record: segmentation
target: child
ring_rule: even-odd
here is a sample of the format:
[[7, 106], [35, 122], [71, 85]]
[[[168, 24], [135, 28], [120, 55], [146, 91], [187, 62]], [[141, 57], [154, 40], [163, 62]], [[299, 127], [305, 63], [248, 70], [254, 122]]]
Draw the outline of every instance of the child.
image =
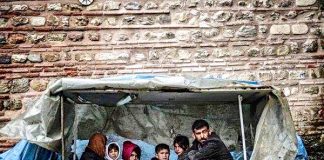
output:
[[130, 141], [126, 141], [123, 143], [123, 147], [122, 156], [123, 160], [139, 160], [141, 156], [141, 151], [140, 147]]
[[184, 153], [189, 147], [189, 141], [188, 137], [181, 135], [177, 135], [174, 140], [173, 144], [176, 154], [180, 157], [182, 157]]
[[109, 144], [108, 143], [108, 147], [106, 147], [106, 152], [108, 156], [107, 157], [108, 160], [117, 160], [119, 157], [120, 149], [118, 148], [120, 148], [118, 144], [114, 142], [113, 142]]
[[155, 148], [155, 151], [156, 155], [153, 159], [152, 157], [152, 160], [169, 160], [170, 152], [169, 146], [166, 144], [160, 143], [162, 144], [158, 144]]

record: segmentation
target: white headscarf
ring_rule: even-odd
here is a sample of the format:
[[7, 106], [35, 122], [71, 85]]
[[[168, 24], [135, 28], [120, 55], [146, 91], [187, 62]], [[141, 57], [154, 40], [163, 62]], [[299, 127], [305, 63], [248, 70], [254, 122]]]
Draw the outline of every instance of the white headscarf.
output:
[[121, 149], [119, 145], [117, 144], [119, 143], [113, 142], [112, 142], [107, 145], [106, 146], [106, 154], [105, 159], [110, 160], [115, 160], [110, 157], [109, 156], [108, 147], [112, 144], [113, 144], [117, 145], [119, 152], [118, 150], [117, 160], [119, 160], [120, 159]]

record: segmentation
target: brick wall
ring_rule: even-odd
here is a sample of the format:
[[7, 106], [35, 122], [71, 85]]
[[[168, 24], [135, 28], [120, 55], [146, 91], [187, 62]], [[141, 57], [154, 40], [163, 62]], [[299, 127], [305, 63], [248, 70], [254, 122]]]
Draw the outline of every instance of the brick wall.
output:
[[[215, 77], [233, 79], [258, 80], [269, 85], [274, 85], [282, 89], [288, 98], [292, 114], [298, 133], [307, 139], [308, 149], [319, 150], [323, 155], [324, 127], [324, 111], [323, 107], [324, 81], [323, 25], [324, 12], [320, 9], [321, 1], [311, 0], [164, 0], [140, 0], [136, 1], [124, 0], [95, 0], [90, 6], [81, 6], [78, 0], [65, 1], [61, 0], [0, 0], [0, 109], [0, 124], [3, 125], [24, 110], [23, 105], [42, 92], [52, 82], [61, 77], [75, 77], [98, 78], [114, 75], [149, 73], [159, 74], [200, 76], [211, 75]], [[0, 140], [0, 151], [6, 150], [16, 141], [2, 136]], [[311, 152], [315, 158], [318, 153]]]

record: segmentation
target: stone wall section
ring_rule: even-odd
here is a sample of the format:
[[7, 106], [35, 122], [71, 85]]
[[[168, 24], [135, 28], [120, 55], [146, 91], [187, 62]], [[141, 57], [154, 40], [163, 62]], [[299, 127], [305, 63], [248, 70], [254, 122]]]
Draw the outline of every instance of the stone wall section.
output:
[[[256, 80], [268, 85], [274, 85], [283, 90], [289, 101], [291, 112], [298, 133], [308, 140], [309, 147], [316, 148], [313, 144], [324, 144], [324, 111], [323, 107], [324, 83], [324, 42], [323, 38], [324, 24], [323, 19], [324, 13], [321, 9], [321, 1], [313, 0], [166, 0], [139, 0], [135, 1], [125, 0], [96, 0], [90, 6], [81, 6], [78, 0], [65, 1], [61, 0], [1, 0], [0, 5], [0, 110], [0, 125], [4, 124], [17, 115], [24, 109], [24, 104], [44, 91], [49, 84], [62, 77], [74, 77], [97, 78], [107, 77], [113, 75], [150, 73], [157, 74], [201, 76], [210, 76], [227, 79]], [[0, 151], [6, 150], [16, 141], [3, 137], [0, 141]]]

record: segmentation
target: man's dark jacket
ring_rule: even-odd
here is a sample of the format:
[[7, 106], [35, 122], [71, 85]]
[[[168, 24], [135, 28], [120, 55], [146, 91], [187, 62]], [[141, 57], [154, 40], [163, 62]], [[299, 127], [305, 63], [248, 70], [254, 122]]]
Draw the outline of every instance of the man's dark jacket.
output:
[[82, 155], [80, 160], [105, 160], [105, 159], [101, 157], [89, 148], [87, 146], [83, 154]]
[[229, 151], [218, 135], [213, 132], [212, 132], [208, 139], [203, 142], [202, 144], [195, 140], [193, 143], [192, 147], [187, 151], [184, 159], [186, 160], [190, 159], [191, 160], [233, 160], [233, 159]]

